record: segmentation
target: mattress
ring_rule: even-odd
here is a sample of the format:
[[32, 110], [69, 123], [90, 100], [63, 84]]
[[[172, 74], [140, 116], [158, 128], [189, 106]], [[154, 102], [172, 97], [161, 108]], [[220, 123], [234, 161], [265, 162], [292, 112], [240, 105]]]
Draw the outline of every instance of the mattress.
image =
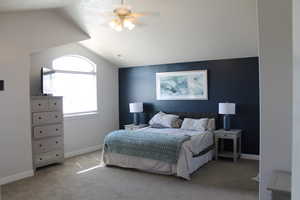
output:
[[209, 131], [198, 131], [178, 129], [171, 128], [159, 129], [146, 127], [135, 131], [145, 131], [158, 133], [163, 134], [168, 133], [172, 133], [183, 134], [191, 136], [191, 139], [183, 143], [180, 152], [177, 164], [172, 164], [161, 161], [150, 159], [120, 154], [115, 153], [103, 152], [102, 158], [104, 163], [107, 165], [112, 165], [127, 168], [132, 168], [150, 172], [162, 174], [173, 175], [181, 177], [189, 180], [192, 173], [200, 167], [212, 159], [213, 155], [213, 150], [208, 151], [208, 152], [201, 156], [193, 157], [198, 154], [213, 145], [214, 141], [213, 137], [213, 133]]

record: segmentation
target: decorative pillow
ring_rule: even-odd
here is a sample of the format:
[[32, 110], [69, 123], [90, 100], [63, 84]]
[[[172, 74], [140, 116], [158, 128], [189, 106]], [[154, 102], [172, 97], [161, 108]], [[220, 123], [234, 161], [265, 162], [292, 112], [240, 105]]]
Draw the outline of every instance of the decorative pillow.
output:
[[149, 123], [151, 126], [155, 124], [156, 124], [157, 127], [157, 124], [161, 125], [162, 127], [171, 128], [172, 128], [172, 124], [175, 123], [173, 122], [179, 118], [179, 116], [170, 114], [162, 113], [164, 112], [160, 112], [158, 113], [154, 116], [152, 118], [149, 122]]
[[172, 124], [172, 128], [181, 128], [181, 127], [183, 120], [179, 119], [175, 119], [177, 120], [174, 120]]
[[210, 131], [214, 131], [216, 129], [215, 120], [216, 119], [212, 118], [208, 120], [207, 130]]
[[208, 120], [208, 118], [194, 119], [189, 118], [185, 118], [182, 124], [181, 129], [192, 130], [204, 131], [207, 130]]

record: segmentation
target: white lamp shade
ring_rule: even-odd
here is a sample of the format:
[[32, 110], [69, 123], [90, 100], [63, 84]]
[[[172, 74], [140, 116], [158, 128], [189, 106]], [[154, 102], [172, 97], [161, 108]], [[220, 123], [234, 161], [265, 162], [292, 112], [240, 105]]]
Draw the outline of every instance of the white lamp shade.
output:
[[130, 113], [136, 113], [143, 112], [143, 103], [141, 102], [137, 102], [139, 103], [130, 103], [129, 105]]
[[235, 113], [235, 103], [219, 103], [219, 114], [230, 114], [234, 115]]

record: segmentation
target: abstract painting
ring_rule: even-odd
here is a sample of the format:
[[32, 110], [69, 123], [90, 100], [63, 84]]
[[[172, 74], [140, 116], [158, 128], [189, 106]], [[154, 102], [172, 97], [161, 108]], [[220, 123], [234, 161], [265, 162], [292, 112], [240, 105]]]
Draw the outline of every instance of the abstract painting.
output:
[[158, 100], [208, 100], [207, 74], [207, 70], [195, 70], [193, 71], [186, 71], [172, 72], [156, 73], [156, 92]]

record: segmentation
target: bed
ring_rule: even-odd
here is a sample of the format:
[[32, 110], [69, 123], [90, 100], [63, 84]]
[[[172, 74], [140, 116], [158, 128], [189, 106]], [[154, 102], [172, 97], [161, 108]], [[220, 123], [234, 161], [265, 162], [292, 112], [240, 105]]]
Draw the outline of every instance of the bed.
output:
[[[103, 162], [108, 166], [115, 166], [125, 168], [130, 168], [158, 174], [172, 175], [183, 178], [187, 180], [191, 180], [191, 175], [201, 167], [212, 159], [214, 154], [214, 138], [212, 130], [199, 131], [178, 129], [179, 128], [156, 128], [147, 127], [127, 133], [131, 137], [135, 137], [144, 133], [147, 135], [151, 134], [158, 137], [164, 136], [168, 133], [177, 136], [185, 135], [186, 139], [182, 141], [179, 147], [177, 162], [170, 162], [155, 157], [133, 156], [136, 154], [129, 154], [119, 153], [108, 151], [105, 147], [102, 156]], [[217, 122], [216, 114], [199, 114], [179, 113], [175, 113], [182, 118], [192, 118], [196, 119], [203, 118], [208, 118], [213, 119]], [[141, 154], [141, 151], [137, 152]]]

